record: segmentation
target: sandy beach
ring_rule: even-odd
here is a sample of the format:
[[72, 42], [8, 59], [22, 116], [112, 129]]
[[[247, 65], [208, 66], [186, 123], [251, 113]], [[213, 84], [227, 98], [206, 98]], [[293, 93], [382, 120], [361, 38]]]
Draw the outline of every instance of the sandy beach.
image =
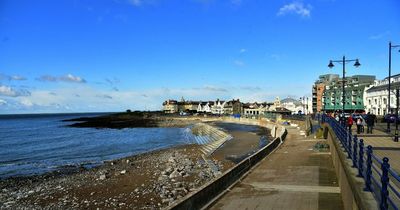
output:
[[258, 149], [260, 136], [270, 134], [265, 128], [258, 127], [257, 132], [237, 131], [229, 131], [234, 138], [223, 145], [210, 156], [206, 157], [200, 152], [201, 145], [194, 144], [175, 147], [128, 157], [107, 162], [100, 166], [91, 169], [77, 168], [69, 170], [22, 178], [12, 178], [0, 181], [0, 208], [9, 209], [106, 209], [114, 208], [123, 209], [161, 209], [182, 198], [189, 193], [198, 189], [209, 181], [235, 165], [231, 157], [242, 158]]

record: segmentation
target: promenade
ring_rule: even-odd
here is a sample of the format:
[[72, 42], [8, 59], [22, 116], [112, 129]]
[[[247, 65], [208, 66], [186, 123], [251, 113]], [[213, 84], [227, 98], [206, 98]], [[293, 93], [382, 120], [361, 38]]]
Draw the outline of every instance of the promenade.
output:
[[[375, 127], [378, 128], [373, 130], [373, 134], [367, 134], [366, 132], [357, 134], [356, 130], [354, 125], [352, 131], [353, 135], [357, 135], [359, 139], [363, 139], [365, 146], [371, 145], [373, 148], [373, 152], [381, 161], [385, 157], [389, 157], [389, 163], [392, 169], [398, 173], [400, 172], [400, 161], [398, 161], [400, 158], [400, 142], [394, 142], [393, 137], [382, 131], [382, 130], [386, 128], [386, 124], [381, 123]], [[394, 133], [394, 129], [392, 129], [392, 136]], [[365, 130], [366, 131], [366, 127]]]
[[329, 209], [336, 210], [343, 209], [341, 194], [336, 175], [332, 164], [332, 160], [329, 152], [320, 152], [313, 149], [316, 143], [323, 140], [313, 138], [313, 136], [307, 137], [302, 136], [296, 127], [287, 126], [288, 135], [283, 145], [266, 158], [238, 183], [210, 207], [210, 209], [283, 209], [302, 209], [306, 210], [321, 209]]

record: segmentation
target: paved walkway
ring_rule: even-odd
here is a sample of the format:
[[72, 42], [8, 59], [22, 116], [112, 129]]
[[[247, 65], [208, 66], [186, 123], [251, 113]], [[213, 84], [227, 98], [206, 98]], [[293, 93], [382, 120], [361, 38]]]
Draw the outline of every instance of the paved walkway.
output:
[[299, 130], [293, 127], [288, 127], [288, 135], [284, 144], [268, 157], [264, 160], [239, 183], [214, 204], [210, 209], [272, 209], [276, 210], [281, 209], [302, 209], [306, 210], [323, 209], [339, 210], [344, 208], [341, 199], [341, 195], [332, 163], [330, 153], [314, 151], [313, 147], [319, 141], [310, 137], [301, 136]]
[[393, 137], [384, 132], [379, 129], [380, 130], [376, 129], [373, 130], [373, 134], [368, 134], [364, 133], [356, 134], [356, 130], [354, 129], [352, 130], [353, 134], [358, 135], [359, 138], [364, 140], [364, 142], [365, 146], [370, 145], [373, 147], [373, 152], [380, 160], [384, 157], [388, 157], [389, 159], [389, 163], [391, 166], [391, 168], [399, 174], [400, 170], [400, 161], [398, 161], [400, 158], [400, 142], [395, 142], [393, 141]]

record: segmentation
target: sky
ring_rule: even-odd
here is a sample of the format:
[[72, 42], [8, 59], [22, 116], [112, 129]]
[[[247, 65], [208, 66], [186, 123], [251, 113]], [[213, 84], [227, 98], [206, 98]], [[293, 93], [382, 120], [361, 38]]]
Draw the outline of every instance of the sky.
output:
[[[331, 73], [342, 75], [342, 69], [339, 64], [330, 70], [327, 66], [330, 60], [337, 60], [345, 56], [349, 59], [360, 59], [361, 66], [356, 69], [348, 62], [346, 75], [367, 74], [382, 79], [388, 75], [388, 42], [400, 45], [400, 0], [361, 0], [357, 1], [329, 0], [130, 0], [0, 0], [0, 114], [29, 113], [94, 112], [109, 112], [130, 110], [161, 110], [163, 101], [170, 99], [200, 100], [204, 101], [220, 99], [227, 100], [239, 98], [243, 102], [272, 101], [276, 98], [311, 96], [312, 85], [319, 75]], [[392, 49], [392, 74], [400, 73], [400, 51]]]

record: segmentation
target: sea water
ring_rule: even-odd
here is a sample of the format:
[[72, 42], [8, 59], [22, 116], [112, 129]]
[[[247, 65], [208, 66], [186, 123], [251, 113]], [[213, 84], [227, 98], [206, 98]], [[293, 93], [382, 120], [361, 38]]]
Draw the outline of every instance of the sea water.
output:
[[74, 122], [63, 122], [62, 120], [81, 117], [92, 117], [100, 114], [36, 114], [34, 115], [0, 115], [0, 179], [17, 176], [25, 176], [39, 174], [55, 170], [65, 166], [84, 166], [89, 167], [100, 164], [106, 160], [110, 160], [169, 147], [191, 143], [193, 142], [193, 137], [189, 128], [136, 128], [114, 129], [78, 128], [70, 127], [66, 126]]

